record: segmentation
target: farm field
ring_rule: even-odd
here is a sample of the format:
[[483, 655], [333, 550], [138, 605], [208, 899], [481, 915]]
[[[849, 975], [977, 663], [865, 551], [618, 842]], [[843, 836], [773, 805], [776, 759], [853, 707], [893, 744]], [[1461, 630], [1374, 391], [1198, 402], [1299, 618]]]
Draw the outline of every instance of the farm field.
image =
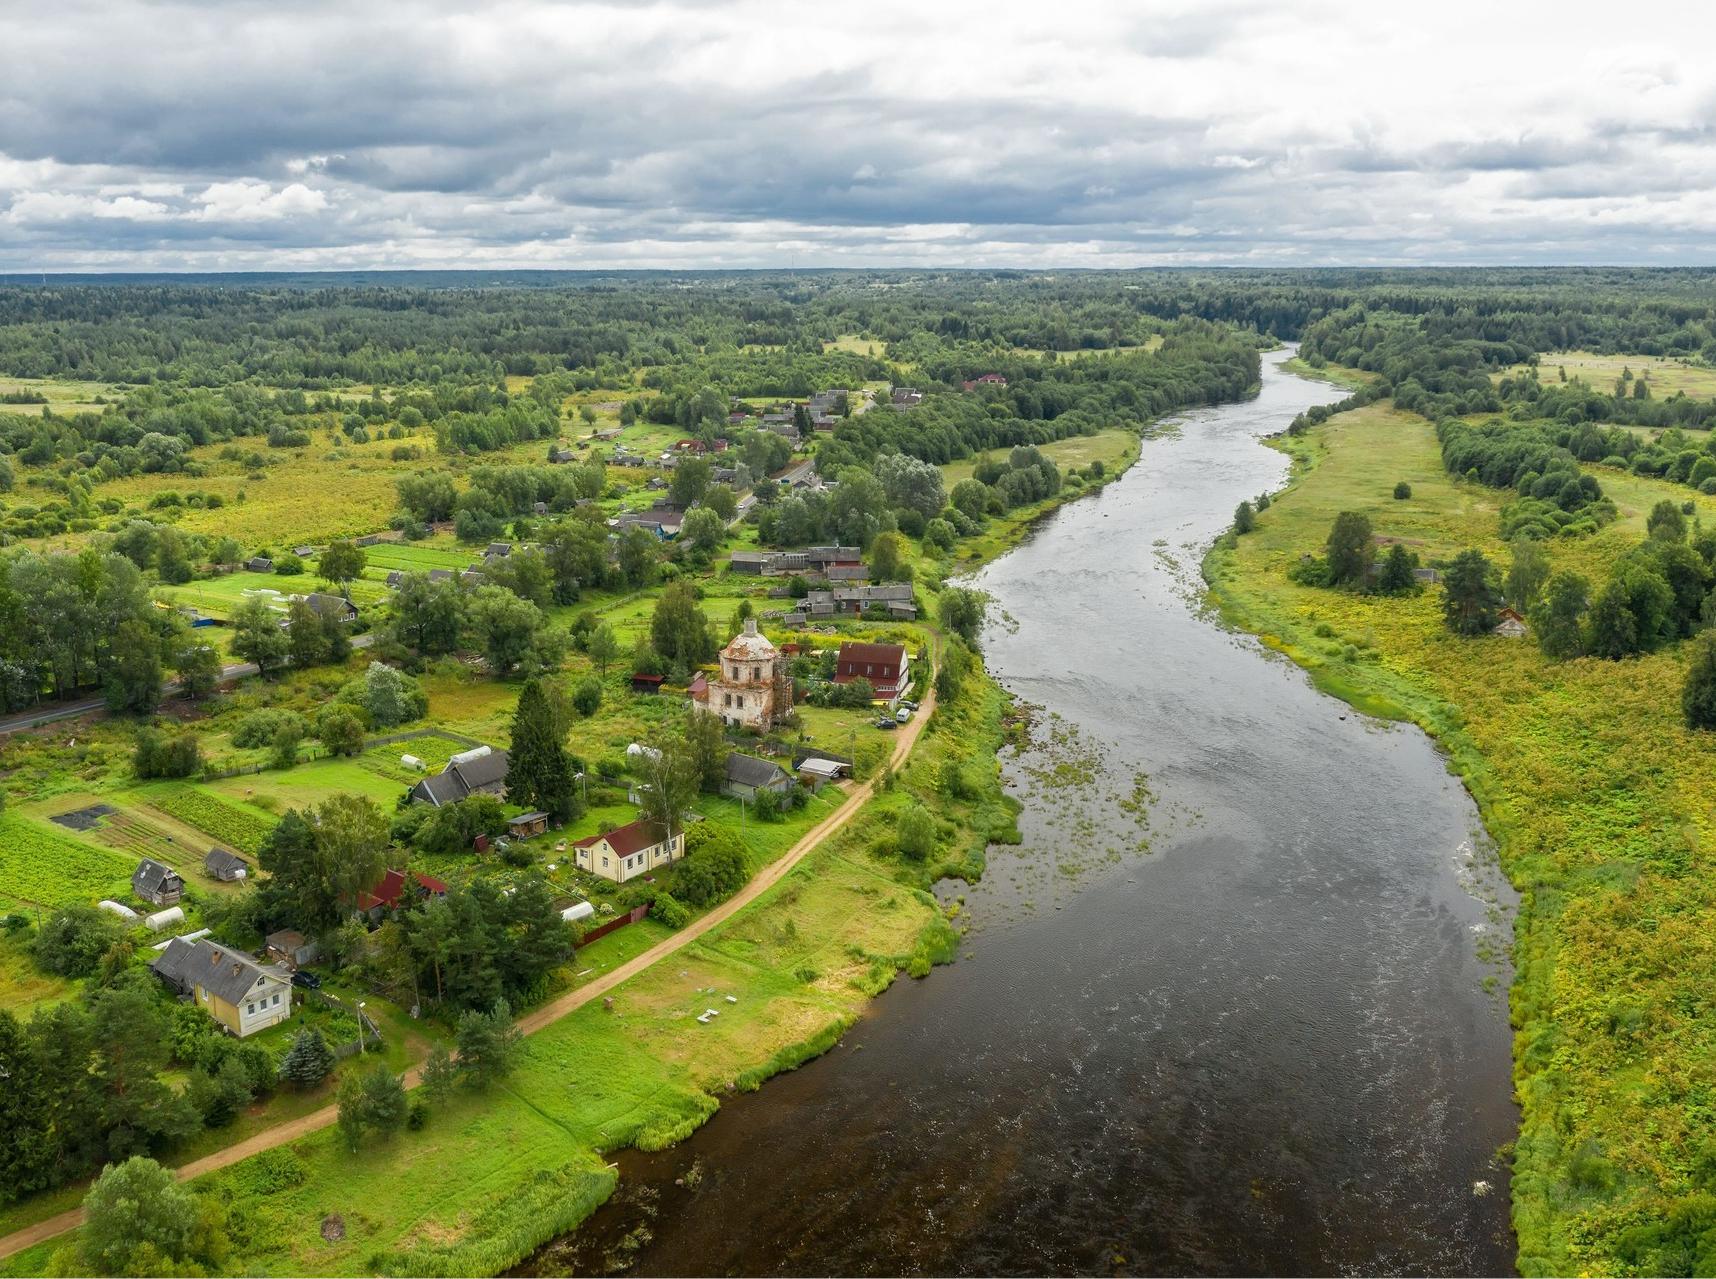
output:
[[[1585, 659], [1553, 664], [1528, 640], [1456, 638], [1443, 626], [1436, 592], [1399, 600], [1294, 585], [1285, 575], [1301, 554], [1319, 548], [1337, 511], [1364, 510], [1380, 535], [1404, 537], [1427, 560], [1473, 546], [1505, 564], [1496, 517], [1505, 493], [1445, 477], [1430, 423], [1380, 405], [1331, 418], [1299, 453], [1312, 464], [1232, 549], [1212, 552], [1205, 569], [1224, 613], [1307, 667], [1318, 684], [1370, 713], [1415, 720], [1439, 739], [1476, 797], [1510, 878], [1526, 894], [1517, 923], [1512, 1014], [1521, 1038], [1517, 1079], [1524, 1117], [1514, 1165], [1514, 1219], [1526, 1272], [1614, 1271], [1618, 1258], [1607, 1249], [1623, 1221], [1651, 1218], [1694, 1187], [1689, 1172], [1694, 1129], [1675, 1098], [1678, 1071], [1716, 1056], [1716, 1030], [1687, 1002], [1716, 975], [1706, 943], [1716, 897], [1708, 876], [1683, 874], [1716, 831], [1716, 807], [1704, 782], [1716, 766], [1716, 742], [1685, 727], [1677, 698], [1685, 657], [1677, 647], [1622, 662]], [[1657, 498], [1688, 499], [1686, 488], [1598, 470], [1626, 517], [1589, 538], [1553, 543], [1551, 562], [1597, 580], [1642, 534], [1641, 514]], [[1588, 1011], [1613, 1006], [1620, 990], [1630, 1005], [1653, 1010], [1634, 1034], [1618, 1038]], [[1598, 1151], [1615, 1179], [1610, 1193], [1579, 1170]], [[1389, 493], [1398, 478], [1412, 482], [1413, 499], [1395, 503]]]

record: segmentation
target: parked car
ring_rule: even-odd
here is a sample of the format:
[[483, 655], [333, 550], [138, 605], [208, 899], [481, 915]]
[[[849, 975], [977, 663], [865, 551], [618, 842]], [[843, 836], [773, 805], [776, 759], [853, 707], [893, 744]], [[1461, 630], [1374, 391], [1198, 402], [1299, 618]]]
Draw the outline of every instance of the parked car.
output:
[[882, 730], [892, 730], [897, 727], [896, 720], [885, 716], [878, 719], [875, 723], [875, 727]]
[[899, 704], [902, 709], [909, 711], [914, 711], [919, 708], [919, 704], [915, 701], [908, 699], [902, 699]]
[[319, 989], [322, 984], [321, 979], [315, 974], [308, 971], [301, 970], [292, 973], [292, 985], [307, 989]]
[[912, 718], [913, 712], [913, 708], [903, 705], [896, 713], [894, 719], [900, 724], [906, 724]]

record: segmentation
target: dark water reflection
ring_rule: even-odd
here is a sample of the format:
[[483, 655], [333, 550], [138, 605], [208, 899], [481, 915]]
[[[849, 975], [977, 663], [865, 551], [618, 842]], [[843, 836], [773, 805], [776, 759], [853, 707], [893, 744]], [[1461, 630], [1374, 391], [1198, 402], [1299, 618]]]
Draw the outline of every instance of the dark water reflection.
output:
[[[1025, 803], [1023, 847], [994, 850], [985, 881], [963, 894], [969, 936], [958, 963], [890, 990], [832, 1054], [741, 1098], [675, 1151], [620, 1157], [623, 1191], [582, 1230], [533, 1258], [525, 1273], [590, 1273], [626, 1261], [645, 1274], [1509, 1272], [1506, 1175], [1493, 1156], [1513, 1135], [1503, 963], [1512, 896], [1495, 872], [1472, 805], [1422, 733], [1367, 721], [1311, 689], [1301, 673], [1199, 615], [1196, 562], [1240, 499], [1278, 484], [1285, 462], [1255, 442], [1333, 391], [1277, 372], [1271, 356], [1257, 401], [1188, 415], [1102, 495], [1069, 505], [980, 579], [1003, 610], [986, 643], [990, 666], [1020, 697], [1043, 708], [1037, 746], [1007, 766]], [[1095, 758], [1095, 774], [1052, 770], [1057, 763]]]

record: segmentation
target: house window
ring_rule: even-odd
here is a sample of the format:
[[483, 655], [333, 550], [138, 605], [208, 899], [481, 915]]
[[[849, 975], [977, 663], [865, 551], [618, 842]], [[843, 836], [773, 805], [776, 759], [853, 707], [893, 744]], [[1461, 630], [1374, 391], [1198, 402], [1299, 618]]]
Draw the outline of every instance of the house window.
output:
[[256, 1007], [254, 1002], [246, 1004], [246, 1014], [251, 1015], [255, 1013]]
[[279, 993], [275, 993], [272, 998], [272, 1005], [277, 1007], [280, 1003], [280, 999], [281, 997]]
[[602, 858], [602, 868], [606, 870], [609, 866], [609, 861], [608, 857], [605, 853]]

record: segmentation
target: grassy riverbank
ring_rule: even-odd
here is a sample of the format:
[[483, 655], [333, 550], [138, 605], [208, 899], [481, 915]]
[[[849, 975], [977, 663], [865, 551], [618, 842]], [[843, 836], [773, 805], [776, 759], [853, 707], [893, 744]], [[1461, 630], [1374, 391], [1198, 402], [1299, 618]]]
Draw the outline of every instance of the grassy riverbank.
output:
[[[1364, 597], [1293, 584], [1286, 573], [1302, 554], [1318, 552], [1338, 511], [1364, 510], [1380, 534], [1405, 538], [1427, 563], [1475, 546], [1505, 565], [1497, 518], [1503, 493], [1446, 477], [1430, 423], [1382, 404], [1336, 417], [1291, 445], [1297, 476], [1249, 535], [1211, 551], [1204, 570], [1225, 616], [1305, 667], [1319, 687], [1372, 714], [1415, 721], [1438, 739], [1473, 794], [1522, 900], [1515, 941], [1515, 1078], [1523, 1121], [1514, 1156], [1513, 1213], [1523, 1273], [1705, 1272], [1712, 1169], [1716, 1167], [1711, 1096], [1716, 1027], [1706, 1010], [1716, 967], [1716, 880], [1710, 873], [1716, 740], [1685, 730], [1678, 705], [1684, 656], [1675, 649], [1628, 661], [1547, 662], [1529, 640], [1455, 638], [1442, 624], [1438, 590], [1407, 599]], [[1658, 496], [1684, 500], [1687, 490], [1631, 476], [1616, 494], [1624, 518], [1592, 538], [1552, 544], [1552, 562], [1597, 579], [1641, 535], [1642, 513]], [[1411, 500], [1390, 498], [1397, 479], [1412, 484]]]

